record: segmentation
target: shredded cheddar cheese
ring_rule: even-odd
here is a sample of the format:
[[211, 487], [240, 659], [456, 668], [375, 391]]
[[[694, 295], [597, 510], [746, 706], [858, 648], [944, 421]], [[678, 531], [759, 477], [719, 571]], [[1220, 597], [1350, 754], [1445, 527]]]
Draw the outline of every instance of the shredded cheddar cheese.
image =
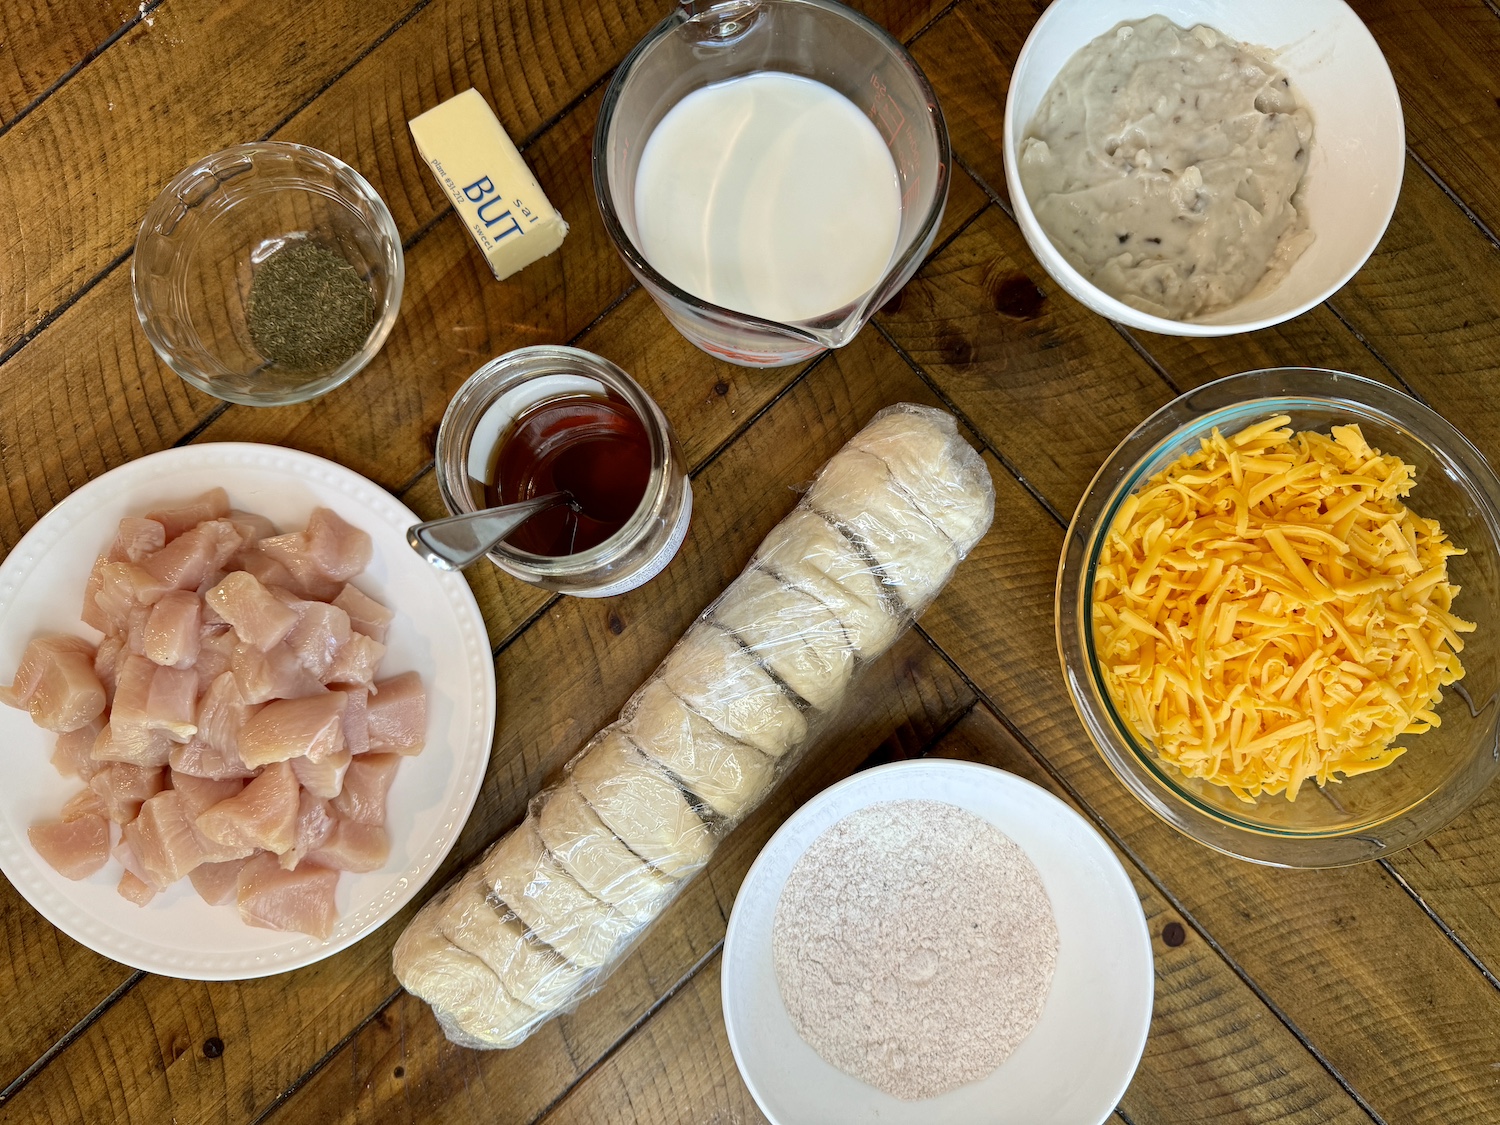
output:
[[1442, 688], [1463, 676], [1461, 635], [1475, 627], [1451, 612], [1459, 588], [1448, 581], [1447, 558], [1464, 552], [1447, 541], [1439, 523], [1414, 514], [1402, 501], [1414, 485], [1414, 467], [1370, 448], [1357, 425], [1333, 427], [1330, 434], [1291, 431], [1289, 416], [1278, 414], [1225, 439], [1218, 430], [1124, 502], [1101, 549], [1093, 585], [1093, 639], [1107, 689], [1125, 719], [1183, 774], [1227, 787], [1243, 800], [1283, 793], [1292, 801], [1308, 777], [1321, 784], [1385, 767], [1406, 750], [1395, 740], [1437, 727]]

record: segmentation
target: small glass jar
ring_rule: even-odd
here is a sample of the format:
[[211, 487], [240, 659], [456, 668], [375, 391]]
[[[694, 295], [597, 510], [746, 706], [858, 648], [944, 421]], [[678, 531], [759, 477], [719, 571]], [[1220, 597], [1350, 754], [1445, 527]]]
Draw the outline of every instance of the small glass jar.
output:
[[657, 404], [623, 369], [598, 355], [575, 348], [549, 345], [518, 349], [489, 361], [464, 382], [447, 408], [437, 436], [436, 468], [442, 500], [453, 515], [487, 507], [486, 488], [496, 460], [497, 447], [519, 413], [551, 399], [582, 394], [612, 394], [630, 407], [642, 423], [650, 446], [650, 470], [645, 492], [635, 511], [620, 530], [596, 546], [574, 554], [551, 556], [522, 551], [502, 541], [487, 556], [501, 570], [532, 585], [581, 597], [609, 597], [638, 587], [663, 570], [683, 544], [691, 517], [692, 495], [685, 462], [669, 422]]

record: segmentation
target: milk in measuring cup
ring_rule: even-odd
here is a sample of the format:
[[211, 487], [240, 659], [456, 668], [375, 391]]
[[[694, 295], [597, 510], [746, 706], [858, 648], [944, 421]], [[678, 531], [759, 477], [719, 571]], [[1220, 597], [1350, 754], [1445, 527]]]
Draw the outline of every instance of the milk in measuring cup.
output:
[[897, 241], [902, 208], [896, 168], [888, 147], [871, 121], [846, 97], [821, 82], [781, 72], [759, 71], [695, 90], [669, 110], [646, 141], [634, 189], [640, 250], [660, 273], [689, 293], [726, 308], [780, 322], [805, 321], [839, 310], [869, 292], [886, 273]]

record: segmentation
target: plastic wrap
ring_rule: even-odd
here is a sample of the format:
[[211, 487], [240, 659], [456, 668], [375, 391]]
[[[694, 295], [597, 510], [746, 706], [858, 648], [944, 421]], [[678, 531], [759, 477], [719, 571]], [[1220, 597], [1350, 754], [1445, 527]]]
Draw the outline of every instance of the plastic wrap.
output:
[[567, 764], [562, 778], [531, 801], [526, 818], [422, 909], [396, 944], [392, 962], [402, 985], [431, 1004], [447, 1038], [463, 1046], [514, 1047], [545, 1021], [592, 993], [711, 854], [722, 837], [754, 809], [838, 710], [859, 667], [881, 656], [934, 597], [991, 523], [995, 496], [983, 460], [960, 438], [952, 416], [932, 408], [900, 403], [881, 412], [824, 467], [800, 503], [763, 541], [747, 569], [706, 609], [608, 727]]

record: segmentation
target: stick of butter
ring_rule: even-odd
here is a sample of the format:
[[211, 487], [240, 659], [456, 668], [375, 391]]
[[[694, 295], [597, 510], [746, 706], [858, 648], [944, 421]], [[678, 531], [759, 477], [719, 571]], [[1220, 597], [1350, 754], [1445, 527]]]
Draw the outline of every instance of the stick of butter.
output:
[[560, 248], [569, 227], [549, 201], [483, 96], [472, 87], [408, 122], [417, 147], [486, 258], [496, 278], [502, 280]]

